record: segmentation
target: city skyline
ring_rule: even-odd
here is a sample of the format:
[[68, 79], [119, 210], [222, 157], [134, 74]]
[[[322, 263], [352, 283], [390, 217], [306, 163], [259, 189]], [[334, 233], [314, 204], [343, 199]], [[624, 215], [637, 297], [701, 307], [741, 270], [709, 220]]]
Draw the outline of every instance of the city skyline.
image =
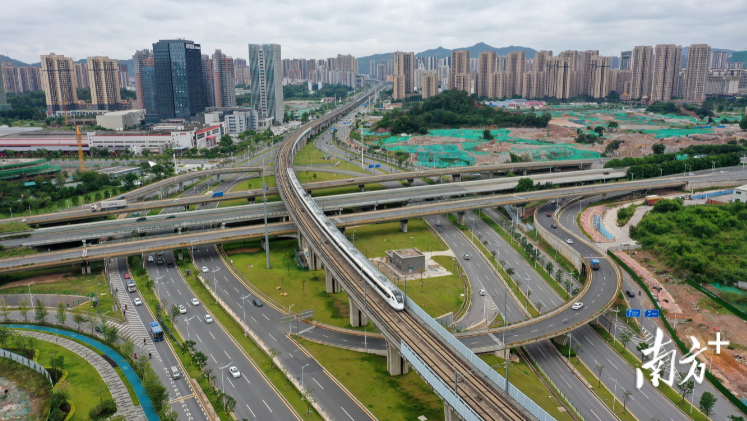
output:
[[[86, 25], [72, 25], [68, 23], [85, 18], [89, 10], [98, 10], [92, 2], [89, 9], [85, 2], [74, 10], [62, 4], [32, 0], [8, 9], [0, 35], [4, 41], [0, 53], [14, 59], [37, 64], [40, 55], [54, 51], [77, 60], [98, 55], [124, 60], [153, 39], [185, 38], [199, 40], [205, 51], [220, 49], [228, 56], [246, 59], [245, 45], [249, 42], [273, 42], [284, 46], [284, 57], [315, 58], [346, 54], [362, 57], [374, 54], [407, 51], [419, 52], [439, 47], [450, 49], [463, 48], [481, 42], [497, 47], [520, 46], [541, 50], [599, 50], [601, 56], [616, 56], [635, 45], [671, 44], [684, 45], [699, 43], [737, 51], [746, 49], [741, 37], [739, 23], [747, 12], [738, 4], [725, 4], [705, 10], [694, 2], [620, 3], [601, 6], [586, 0], [567, 1], [558, 3], [537, 1], [530, 7], [503, 2], [488, 5], [474, 1], [459, 4], [409, 3], [366, 6], [367, 14], [347, 13], [363, 5], [352, 1], [341, 8], [329, 3], [311, 4], [294, 1], [262, 8], [259, 3], [228, 0], [219, 4], [190, 3], [188, 8], [176, 9], [160, 0], [127, 4], [134, 10], [147, 10], [148, 14], [118, 14], [114, 17], [98, 15]], [[202, 22], [220, 22], [222, 31], [209, 30], [210, 25], [191, 26], [185, 33], [183, 22], [199, 15]], [[157, 24], [158, 33], [133, 31], [137, 26]], [[543, 23], [559, 29], [551, 36], [537, 28], [547, 27]], [[57, 32], [69, 35], [65, 37], [50, 37], [46, 34]], [[557, 27], [557, 22], [571, 22], [575, 24]]]

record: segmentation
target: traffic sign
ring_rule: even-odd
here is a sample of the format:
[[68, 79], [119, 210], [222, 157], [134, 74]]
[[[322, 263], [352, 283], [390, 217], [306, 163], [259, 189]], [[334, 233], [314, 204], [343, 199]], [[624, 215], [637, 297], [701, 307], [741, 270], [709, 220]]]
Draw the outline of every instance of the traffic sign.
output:
[[656, 310], [645, 310], [645, 312], [644, 317], [651, 318], [659, 317], [659, 311], [658, 309]]
[[369, 164], [368, 167], [370, 169], [374, 168], [374, 165], [373, 164]]
[[639, 309], [627, 309], [626, 312], [626, 317], [640, 317], [641, 313], [641, 310]]
[[377, 164], [376, 163], [375, 168], [380, 168], [381, 166], [381, 164]]

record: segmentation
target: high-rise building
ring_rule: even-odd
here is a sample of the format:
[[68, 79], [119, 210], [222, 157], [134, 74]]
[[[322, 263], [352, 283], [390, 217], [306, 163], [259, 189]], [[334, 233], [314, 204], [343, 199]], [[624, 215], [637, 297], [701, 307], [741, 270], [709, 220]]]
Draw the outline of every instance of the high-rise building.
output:
[[234, 69], [234, 60], [224, 54], [217, 48], [212, 57], [212, 67], [214, 88], [212, 89], [214, 96], [214, 103], [216, 107], [235, 107], [236, 103]]
[[[273, 118], [276, 123], [282, 124], [284, 115], [283, 101], [281, 57], [281, 46], [277, 44], [249, 44], [249, 59], [252, 93], [252, 106], [258, 113], [260, 119]], [[357, 68], [357, 62], [354, 58], [355, 63]]]
[[523, 82], [522, 97], [527, 99], [534, 98], [543, 98], [545, 91], [545, 71], [533, 71], [524, 73], [523, 78]]
[[336, 69], [344, 73], [349, 72], [353, 72], [356, 76], [358, 73], [358, 60], [351, 55], [344, 55], [338, 54], [336, 59], [337, 65]]
[[429, 98], [438, 94], [438, 77], [436, 73], [424, 73], [422, 76], [422, 85], [421, 94], [423, 99]]
[[548, 63], [552, 56], [553, 52], [546, 50], [541, 50], [535, 54], [535, 71], [545, 71]]
[[4, 62], [0, 64], [0, 68], [2, 72], [4, 83], [4, 89], [6, 93], [11, 92], [23, 92], [18, 83], [17, 78], [16, 69], [13, 62]]
[[21, 89], [21, 92], [34, 91], [42, 91], [41, 82], [41, 68], [34, 66], [21, 66], [16, 69], [17, 79], [18, 84]]
[[499, 72], [506, 72], [507, 70], [508, 64], [508, 56], [497, 56], [496, 59], [496, 71]]
[[400, 51], [394, 53], [393, 60], [393, 91], [392, 98], [396, 100], [399, 99], [404, 99], [406, 95], [414, 92], [415, 83], [414, 78], [414, 52], [398, 52]]
[[[7, 102], [7, 100], [4, 83], [3, 72], [0, 71], [0, 110], [5, 110], [10, 109], [10, 107]], [[0, 68], [2, 68], [2, 63], [3, 65], [1, 58], [0, 59]]]
[[576, 81], [577, 76], [576, 67], [578, 56], [577, 51], [564, 51], [558, 56], [552, 57], [547, 66], [546, 83], [546, 88], [547, 96], [553, 98], [561, 100], [566, 100], [576, 96], [575, 86], [577, 86]]
[[682, 47], [672, 44], [656, 45], [655, 52], [653, 69], [652, 88], [650, 98], [650, 102], [661, 101], [669, 101], [674, 96], [676, 96], [678, 76], [680, 68], [680, 62], [682, 54]]
[[708, 76], [708, 65], [711, 49], [707, 44], [692, 44], [689, 49], [687, 57], [687, 62], [685, 70], [684, 81], [683, 96], [685, 100], [697, 101], [701, 101], [705, 100], [706, 94], [706, 83]]
[[733, 52], [730, 57], [729, 60], [730, 63], [742, 63], [744, 64], [743, 68], [747, 68], [747, 51], [741, 51], [737, 52]]
[[722, 51], [721, 52], [717, 51], [711, 51], [709, 59], [709, 69], [724, 69], [728, 68], [729, 56], [728, 52]]
[[614, 91], [618, 94], [621, 95], [626, 93], [629, 94], [631, 87], [631, 83], [632, 75], [630, 70], [610, 70], [610, 91]]
[[502, 99], [508, 97], [510, 97], [509, 93], [510, 89], [510, 83], [509, 76], [508, 72], [502, 71], [491, 73], [488, 90], [489, 89], [490, 93], [489, 97], [494, 98]]
[[234, 71], [235, 83], [238, 85], [248, 85], [248, 75], [247, 71], [248, 69], [246, 60], [238, 58], [234, 59]]
[[386, 65], [383, 60], [382, 61], [377, 67], [377, 79], [381, 81], [385, 81], [387, 77], [386, 66]]
[[496, 55], [495, 51], [487, 51], [479, 54], [478, 59], [477, 72], [475, 82], [475, 90], [478, 97], [489, 97], [489, 87], [490, 75], [496, 71]]
[[74, 63], [75, 68], [76, 82], [78, 88], [90, 88], [90, 85], [88, 71], [88, 67], [87, 63]]
[[48, 113], [63, 111], [75, 110], [78, 106], [77, 87], [75, 73], [75, 69], [72, 58], [68, 58], [51, 52], [50, 54], [41, 56], [42, 80], [42, 87], [45, 92]]
[[216, 107], [215, 100], [215, 95], [214, 91], [215, 85], [212, 60], [208, 54], [202, 54], [201, 57], [202, 81], [204, 89], [205, 108], [209, 108]]
[[619, 69], [620, 67], [620, 58], [616, 56], [611, 56], [610, 59], [610, 68], [613, 69]]
[[610, 69], [611, 58], [597, 55], [590, 58], [589, 63], [589, 96], [597, 99], [606, 98], [611, 90]]
[[118, 66], [119, 88], [127, 88], [129, 85], [129, 74], [128, 67], [127, 65], [123, 63], [119, 63]]
[[192, 41], [181, 39], [174, 40], [161, 40], [153, 44], [153, 52], [156, 80], [157, 104], [157, 112], [161, 120], [174, 118], [185, 119], [204, 113], [205, 107], [205, 94], [202, 76], [201, 47]]
[[[581, 95], [593, 96], [592, 92], [594, 89], [592, 70], [592, 60], [599, 57], [599, 50], [587, 50], [579, 53], [579, 65], [577, 69], [579, 71], [576, 90]], [[606, 68], [609, 68], [608, 64]]]
[[137, 51], [133, 57], [133, 61], [135, 77], [135, 83], [138, 105], [139, 109], [144, 109], [146, 113], [145, 118], [146, 123], [151, 124], [159, 122], [156, 78], [155, 63], [152, 51], [147, 49]]
[[514, 51], [508, 54], [507, 70], [509, 75], [509, 93], [507, 97], [521, 96], [523, 89], [523, 77], [525, 66], [525, 51]]
[[470, 61], [470, 50], [452, 50], [451, 55], [451, 68], [449, 78], [449, 89], [454, 90], [462, 90], [466, 91], [468, 95], [471, 94], [471, 84]]
[[370, 60], [369, 63], [369, 74], [372, 78], [376, 78], [377, 76], [377, 65], [375, 60]]
[[651, 85], [653, 73], [653, 47], [649, 46], [636, 46], [633, 51], [632, 62], [632, 85], [630, 95], [630, 99], [640, 99], [645, 96], [650, 96], [651, 90]]
[[620, 61], [620, 65], [619, 69], [622, 70], [631, 70], [632, 52], [633, 51], [623, 51], [621, 52]]
[[121, 99], [119, 81], [119, 71], [118, 60], [106, 57], [96, 56], [87, 58], [88, 77], [91, 87], [91, 96], [93, 109], [97, 110], [116, 111], [121, 108]]

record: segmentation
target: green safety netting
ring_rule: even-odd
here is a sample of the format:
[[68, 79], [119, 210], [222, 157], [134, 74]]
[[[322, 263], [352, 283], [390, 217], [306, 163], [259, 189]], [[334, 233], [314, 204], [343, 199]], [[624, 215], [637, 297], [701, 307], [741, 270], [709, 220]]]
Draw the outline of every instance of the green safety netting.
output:
[[476, 165], [476, 158], [464, 151], [457, 148], [457, 146], [449, 144], [441, 144], [439, 145], [398, 145], [388, 146], [387, 149], [393, 151], [399, 151], [418, 154], [418, 163], [423, 166], [435, 168], [442, 168]]
[[367, 130], [369, 129], [364, 129], [363, 131], [363, 135], [366, 136], [391, 136], [391, 134], [389, 132], [379, 133], [373, 131]]
[[649, 133], [654, 135], [658, 139], [673, 137], [683, 137], [692, 134], [710, 134], [714, 132], [712, 129], [698, 129], [694, 128], [690, 129], [686, 129], [669, 129], [647, 130], [641, 130], [645, 133]]

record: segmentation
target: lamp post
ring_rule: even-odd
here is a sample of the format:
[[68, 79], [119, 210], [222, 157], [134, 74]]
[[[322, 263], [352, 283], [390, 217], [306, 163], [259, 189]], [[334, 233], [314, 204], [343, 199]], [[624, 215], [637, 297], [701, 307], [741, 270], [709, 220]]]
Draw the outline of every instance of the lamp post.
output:
[[214, 290], [216, 293], [217, 295], [217, 283], [215, 273], [221, 269], [218, 267], [215, 268], [215, 269], [211, 271], [213, 273], [214, 277]]
[[242, 302], [243, 316], [242, 320], [245, 324], [245, 306], [244, 301], [245, 299], [250, 297], [251, 295], [252, 294], [245, 295], [247, 296], [242, 297]]
[[609, 378], [610, 380], [614, 380], [615, 382], [615, 386], [613, 398], [613, 414], [614, 412], [615, 405], [616, 399], [616, 392], [617, 382], [617, 378]]
[[189, 321], [193, 319], [196, 315], [189, 318], [184, 319], [187, 324], [188, 341], [189, 339], [190, 341], [189, 328]]
[[302, 390], [304, 390], [304, 369], [309, 365], [311, 364], [307, 364], [302, 367]]
[[224, 374], [224, 369], [230, 366], [230, 361], [228, 364], [222, 367], [219, 367], [220, 371], [221, 369], [222, 377], [222, 392], [223, 394], [225, 389]]

